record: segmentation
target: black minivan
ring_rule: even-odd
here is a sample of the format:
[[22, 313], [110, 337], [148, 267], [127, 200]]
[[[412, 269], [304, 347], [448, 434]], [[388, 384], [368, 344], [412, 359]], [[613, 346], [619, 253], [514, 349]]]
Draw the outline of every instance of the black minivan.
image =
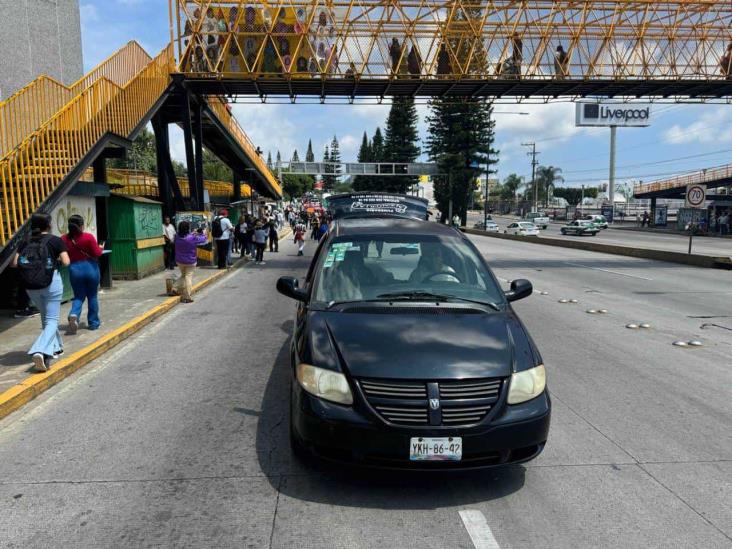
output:
[[281, 277], [276, 284], [279, 292], [299, 301], [291, 347], [292, 377], [290, 420], [292, 449], [297, 453], [377, 467], [431, 469], [474, 468], [529, 461], [541, 453], [548, 437], [551, 406], [541, 354], [509, 303], [532, 294], [531, 282], [515, 279], [505, 293], [474, 245], [460, 232], [442, 224], [426, 222], [426, 201], [406, 196], [357, 193], [329, 198], [329, 206], [335, 217], [328, 234], [319, 245], [302, 287], [294, 277]]

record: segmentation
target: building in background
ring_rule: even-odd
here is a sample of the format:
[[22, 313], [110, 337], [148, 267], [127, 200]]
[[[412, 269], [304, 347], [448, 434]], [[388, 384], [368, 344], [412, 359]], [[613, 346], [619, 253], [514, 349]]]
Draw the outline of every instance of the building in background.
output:
[[6, 99], [16, 91], [41, 74], [47, 75], [67, 85], [79, 79], [83, 72], [79, 0], [2, 0], [0, 4], [2, 8], [0, 21], [0, 100]]

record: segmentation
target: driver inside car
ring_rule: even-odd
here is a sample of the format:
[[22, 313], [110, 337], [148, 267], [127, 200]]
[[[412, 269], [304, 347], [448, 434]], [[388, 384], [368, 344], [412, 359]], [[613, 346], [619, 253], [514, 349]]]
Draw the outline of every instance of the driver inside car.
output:
[[422, 255], [415, 269], [410, 276], [409, 281], [413, 283], [421, 283], [428, 282], [431, 277], [442, 274], [456, 276], [456, 270], [445, 262], [445, 258], [443, 256], [442, 249], [439, 245], [423, 243], [421, 246]]

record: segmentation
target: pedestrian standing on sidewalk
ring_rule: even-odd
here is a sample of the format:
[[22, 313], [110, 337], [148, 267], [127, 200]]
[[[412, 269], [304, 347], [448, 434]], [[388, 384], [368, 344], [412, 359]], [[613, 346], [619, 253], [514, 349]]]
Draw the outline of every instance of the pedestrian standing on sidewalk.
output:
[[163, 233], [165, 243], [164, 246], [164, 251], [165, 269], [174, 270], [175, 266], [175, 257], [174, 244], [176, 232], [175, 228], [169, 216], [164, 216]]
[[99, 245], [93, 234], [84, 231], [84, 219], [79, 215], [72, 215], [68, 220], [68, 233], [63, 235], [62, 239], [67, 249], [71, 264], [69, 269], [70, 281], [74, 294], [72, 305], [68, 318], [68, 324], [67, 335], [74, 335], [77, 331], [84, 301], [87, 300], [87, 326], [89, 330], [96, 330], [100, 327], [98, 293], [100, 278], [100, 273], [98, 261], [103, 252], [103, 247]]
[[264, 264], [263, 257], [264, 252], [268, 234], [268, 231], [260, 221], [255, 227], [254, 236], [254, 240], [256, 247], [256, 256], [255, 260], [257, 264]]
[[644, 211], [643, 213], [641, 227], [645, 227], [649, 226], [649, 219], [650, 219], [649, 215], [647, 211]]
[[28, 353], [32, 358], [36, 371], [45, 371], [49, 368], [51, 360], [63, 353], [63, 344], [58, 328], [63, 290], [63, 284], [59, 271], [60, 266], [68, 266], [70, 262], [66, 247], [62, 239], [51, 234], [51, 215], [35, 213], [31, 218], [31, 237], [21, 244], [12, 261], [12, 266], [18, 268], [23, 286], [31, 300], [41, 311], [42, 331], [31, 347]]
[[279, 240], [277, 224], [274, 220], [269, 222], [269, 251], [277, 253], [278, 251], [278, 238]]
[[718, 224], [720, 229], [720, 235], [725, 236], [729, 234], [729, 212], [727, 209], [720, 217], [718, 220]]
[[230, 238], [233, 227], [232, 223], [228, 218], [228, 211], [222, 208], [212, 222], [212, 235], [216, 241], [217, 261], [218, 269], [226, 269], [228, 264], [230, 247]]
[[190, 223], [187, 221], [181, 221], [178, 226], [178, 231], [175, 240], [176, 262], [180, 271], [180, 276], [177, 282], [177, 290], [181, 297], [181, 302], [185, 303], [189, 303], [193, 302], [191, 295], [192, 293], [192, 279], [197, 263], [197, 247], [207, 243], [207, 237], [204, 229], [200, 229], [195, 233], [191, 233], [190, 228]]
[[252, 258], [255, 256], [256, 248], [254, 237], [256, 224], [253, 216], [247, 216], [246, 219], [247, 227], [245, 235], [245, 239], [247, 247], [248, 255]]

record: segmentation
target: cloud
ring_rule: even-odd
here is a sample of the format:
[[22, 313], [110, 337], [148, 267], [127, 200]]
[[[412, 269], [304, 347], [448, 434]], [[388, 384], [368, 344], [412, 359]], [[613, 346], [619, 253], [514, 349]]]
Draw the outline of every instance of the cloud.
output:
[[[663, 139], [667, 144], [680, 145], [694, 143], [702, 144], [732, 142], [732, 111], [727, 107], [716, 107], [703, 113], [688, 125], [675, 124], [664, 132]], [[715, 131], [708, 131], [713, 127]]]
[[[274, 159], [277, 150], [281, 151], [283, 159], [287, 159], [298, 144], [294, 137], [300, 135], [302, 129], [295, 124], [287, 114], [285, 106], [276, 104], [247, 103], [232, 105], [232, 112], [253, 143], [264, 151], [264, 157], [270, 150]], [[301, 157], [305, 155], [302, 149], [299, 153]]]

